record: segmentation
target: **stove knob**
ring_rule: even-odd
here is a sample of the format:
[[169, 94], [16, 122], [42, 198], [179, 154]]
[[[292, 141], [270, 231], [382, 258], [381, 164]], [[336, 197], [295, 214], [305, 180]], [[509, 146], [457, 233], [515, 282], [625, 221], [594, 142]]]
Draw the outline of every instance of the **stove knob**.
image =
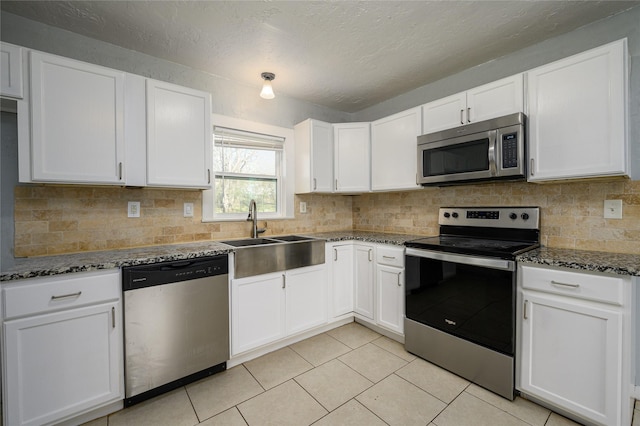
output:
[[510, 212], [509, 218], [513, 220], [516, 220], [517, 218], [517, 214], [513, 212], [511, 214]]
[[445, 212], [443, 216], [446, 218], [449, 218], [450, 217], [450, 213], [446, 212]]
[[521, 216], [522, 219], [526, 221], [527, 220], [529, 219], [529, 214], [527, 213], [522, 213]]
[[453, 212], [452, 215], [453, 218], [458, 218], [458, 216], [459, 216], [457, 212]]

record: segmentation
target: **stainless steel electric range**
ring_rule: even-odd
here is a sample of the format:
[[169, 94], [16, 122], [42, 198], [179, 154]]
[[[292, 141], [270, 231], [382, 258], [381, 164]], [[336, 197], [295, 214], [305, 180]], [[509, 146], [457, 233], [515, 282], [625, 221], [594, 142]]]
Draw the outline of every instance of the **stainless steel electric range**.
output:
[[405, 346], [408, 351], [511, 400], [514, 396], [516, 269], [515, 259], [518, 254], [539, 247], [539, 207], [452, 207], [439, 209], [440, 236], [406, 241]]

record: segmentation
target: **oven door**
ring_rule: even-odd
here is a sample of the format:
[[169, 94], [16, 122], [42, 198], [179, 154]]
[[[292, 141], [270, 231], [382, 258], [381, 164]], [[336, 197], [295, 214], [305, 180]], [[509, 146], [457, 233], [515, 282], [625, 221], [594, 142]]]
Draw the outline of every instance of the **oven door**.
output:
[[508, 260], [445, 253], [419, 249], [407, 248], [405, 259], [405, 286], [406, 318], [431, 327], [446, 333], [510, 356], [514, 356], [515, 326], [515, 262]]
[[465, 181], [489, 179], [496, 176], [496, 144], [497, 130], [483, 132], [437, 141], [422, 143], [419, 136], [418, 141], [418, 180], [420, 184], [444, 184]]

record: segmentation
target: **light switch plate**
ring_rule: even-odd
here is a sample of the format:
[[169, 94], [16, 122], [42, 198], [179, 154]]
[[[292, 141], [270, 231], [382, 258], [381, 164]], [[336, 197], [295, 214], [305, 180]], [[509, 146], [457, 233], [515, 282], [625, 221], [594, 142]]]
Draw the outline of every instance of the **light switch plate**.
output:
[[140, 202], [130, 201], [128, 203], [128, 217], [132, 218], [136, 218], [140, 217]]
[[604, 200], [604, 218], [609, 219], [622, 219], [622, 200]]
[[184, 217], [193, 217], [194, 215], [194, 204], [192, 203], [184, 203]]
[[306, 202], [302, 202], [301, 200], [299, 207], [300, 213], [306, 213], [307, 211], [307, 206]]

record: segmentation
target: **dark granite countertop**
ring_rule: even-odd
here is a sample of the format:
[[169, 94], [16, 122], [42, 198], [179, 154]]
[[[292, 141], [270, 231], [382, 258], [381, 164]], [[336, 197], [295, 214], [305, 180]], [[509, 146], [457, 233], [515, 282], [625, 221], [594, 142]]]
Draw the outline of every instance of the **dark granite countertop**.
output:
[[541, 247], [541, 248], [530, 251], [517, 256], [517, 261], [523, 263], [563, 267], [586, 272], [600, 272], [621, 275], [640, 276], [640, 255], [627, 254], [593, 251]]
[[[0, 272], [0, 282], [5, 282], [41, 276], [49, 276], [77, 272], [116, 268], [135, 265], [151, 264], [159, 262], [189, 259], [233, 252], [235, 248], [218, 241], [207, 241], [187, 244], [157, 246], [107, 251], [100, 251], [72, 254], [16, 259], [14, 265]], [[406, 240], [420, 238], [418, 236], [352, 231], [348, 230], [335, 232], [304, 234], [317, 238], [324, 239], [328, 242], [353, 240], [402, 246]]]

